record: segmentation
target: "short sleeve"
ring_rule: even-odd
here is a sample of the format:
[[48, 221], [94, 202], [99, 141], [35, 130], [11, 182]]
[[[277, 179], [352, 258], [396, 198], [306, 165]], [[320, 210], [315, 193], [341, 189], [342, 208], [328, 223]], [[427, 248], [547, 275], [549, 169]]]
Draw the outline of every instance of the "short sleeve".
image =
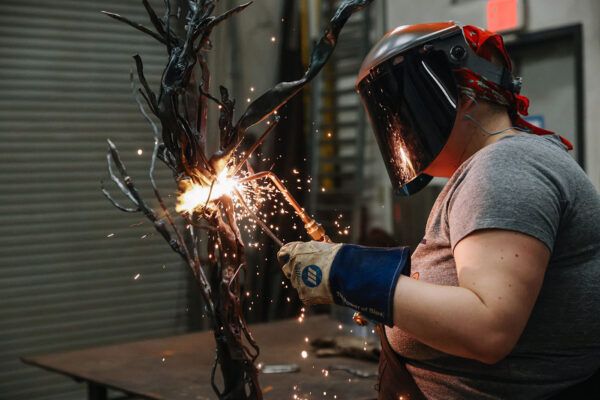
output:
[[475, 155], [457, 178], [455, 189], [449, 198], [447, 215], [452, 249], [461, 240], [472, 232], [483, 229], [502, 229], [520, 232], [538, 239], [552, 251], [561, 217], [561, 192], [556, 184], [557, 180], [555, 174], [544, 155], [539, 149], [528, 149], [518, 145], [518, 141], [504, 140], [485, 148]]

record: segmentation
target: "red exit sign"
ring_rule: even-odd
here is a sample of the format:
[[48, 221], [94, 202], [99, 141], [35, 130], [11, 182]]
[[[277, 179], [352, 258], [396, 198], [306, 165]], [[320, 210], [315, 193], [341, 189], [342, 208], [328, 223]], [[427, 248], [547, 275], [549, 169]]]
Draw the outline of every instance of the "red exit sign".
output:
[[514, 30], [521, 29], [524, 25], [524, 8], [523, 4], [524, 0], [488, 0], [487, 5], [487, 29], [496, 32], [512, 31]]

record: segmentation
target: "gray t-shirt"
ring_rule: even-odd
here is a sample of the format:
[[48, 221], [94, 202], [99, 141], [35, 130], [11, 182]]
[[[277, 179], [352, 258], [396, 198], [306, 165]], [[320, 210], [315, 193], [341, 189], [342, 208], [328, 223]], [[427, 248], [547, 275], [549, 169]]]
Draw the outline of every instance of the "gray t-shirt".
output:
[[443, 285], [458, 285], [453, 248], [462, 238], [479, 229], [494, 228], [523, 232], [543, 242], [552, 252], [542, 288], [527, 325], [515, 348], [506, 358], [493, 366], [473, 360], [449, 355], [422, 344], [397, 328], [386, 328], [392, 349], [409, 360], [407, 367], [426, 396], [433, 399], [524, 399], [545, 398], [589, 377], [600, 367], [600, 195], [578, 164], [567, 154], [566, 147], [554, 136], [538, 136], [525, 133], [505, 137], [481, 150], [461, 165], [438, 197], [428, 219], [425, 237], [413, 253], [411, 274], [417, 279]]

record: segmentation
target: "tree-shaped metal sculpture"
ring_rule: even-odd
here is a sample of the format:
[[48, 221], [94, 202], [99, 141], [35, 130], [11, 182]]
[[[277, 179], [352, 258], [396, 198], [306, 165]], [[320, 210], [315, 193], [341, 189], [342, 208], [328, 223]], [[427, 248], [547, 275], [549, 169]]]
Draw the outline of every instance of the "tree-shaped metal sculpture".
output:
[[[154, 30], [114, 13], [104, 12], [109, 16], [125, 23], [149, 35], [167, 47], [168, 61], [162, 75], [158, 96], [151, 88], [144, 75], [142, 60], [138, 54], [134, 56], [139, 84], [136, 99], [142, 112], [154, 129], [154, 149], [149, 171], [151, 186], [162, 211], [156, 212], [145, 202], [128, 173], [115, 145], [109, 140], [107, 159], [110, 179], [132, 203], [129, 207], [118, 203], [103, 186], [103, 192], [113, 205], [126, 212], [142, 212], [192, 271], [200, 287], [216, 340], [216, 355], [210, 382], [220, 400], [262, 399], [254, 363], [259, 354], [259, 349], [247, 327], [240, 301], [240, 271], [245, 269], [244, 246], [234, 211], [234, 201], [238, 201], [245, 210], [273, 239], [277, 239], [251, 209], [242, 195], [232, 182], [237, 174], [242, 171], [248, 158], [277, 125], [276, 111], [315, 77], [331, 55], [342, 27], [352, 14], [369, 4], [372, 0], [344, 0], [312, 53], [311, 63], [304, 76], [297, 81], [279, 83], [250, 104], [238, 121], [234, 123], [234, 102], [224, 87], [220, 87], [219, 97], [210, 94], [210, 76], [206, 55], [211, 46], [210, 34], [217, 25], [245, 9], [250, 3], [241, 5], [221, 15], [212, 16], [217, 0], [189, 0], [184, 10], [179, 7], [174, 15], [185, 17], [185, 29], [174, 29], [170, 22], [173, 16], [169, 0], [165, 0], [166, 11], [162, 18], [158, 16], [147, 0], [142, 0]], [[171, 170], [182, 195], [198, 192], [205, 197], [193, 204], [177, 208], [177, 215], [185, 219], [186, 229], [178, 227], [173, 214], [162, 199], [154, 179], [154, 171], [157, 158]], [[209, 130], [219, 137], [219, 149], [209, 158], [206, 153], [209, 100], [217, 103], [220, 110], [218, 129]], [[248, 129], [271, 116], [268, 129], [244, 154], [235, 154]], [[207, 231], [209, 265], [201, 266], [198, 228]], [[254, 175], [249, 167], [243, 182], [247, 182], [266, 177], [264, 173]], [[146, 106], [160, 122], [160, 130], [146, 112]], [[218, 366], [222, 376], [222, 388], [218, 387], [215, 381]]]

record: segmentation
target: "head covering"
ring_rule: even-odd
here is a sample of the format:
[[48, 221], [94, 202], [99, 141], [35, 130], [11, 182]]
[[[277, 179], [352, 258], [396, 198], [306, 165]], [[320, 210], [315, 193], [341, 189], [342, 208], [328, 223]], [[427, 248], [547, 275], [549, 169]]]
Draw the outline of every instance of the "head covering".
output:
[[[389, 32], [375, 45], [364, 60], [359, 73], [356, 86], [368, 115], [392, 184], [399, 195], [411, 195], [424, 188], [433, 177], [424, 172], [442, 151], [452, 133], [456, 118], [461, 92], [505, 106], [515, 127], [540, 135], [554, 134], [549, 131], [535, 127], [522, 119], [520, 115], [527, 115], [529, 100], [520, 94], [521, 80], [511, 73], [512, 67], [501, 37], [494, 33], [471, 26], [464, 27], [453, 22], [401, 26]], [[491, 60], [499, 51], [507, 65], [499, 65]], [[568, 148], [573, 148], [569, 142], [561, 138]]]
[[[477, 73], [465, 68], [454, 70], [459, 90], [481, 99], [500, 105], [506, 106], [513, 123], [517, 127], [527, 130], [536, 135], [554, 135], [555, 133], [538, 127], [527, 122], [520, 115], [527, 116], [530, 102], [528, 98], [519, 94], [507, 90]], [[479, 56], [491, 62], [496, 49], [501, 55], [508, 70], [512, 72], [512, 65], [502, 38], [499, 34], [469, 25], [463, 26], [464, 36], [472, 51]], [[569, 150], [573, 149], [572, 144], [560, 135], [560, 140], [566, 145]]]

